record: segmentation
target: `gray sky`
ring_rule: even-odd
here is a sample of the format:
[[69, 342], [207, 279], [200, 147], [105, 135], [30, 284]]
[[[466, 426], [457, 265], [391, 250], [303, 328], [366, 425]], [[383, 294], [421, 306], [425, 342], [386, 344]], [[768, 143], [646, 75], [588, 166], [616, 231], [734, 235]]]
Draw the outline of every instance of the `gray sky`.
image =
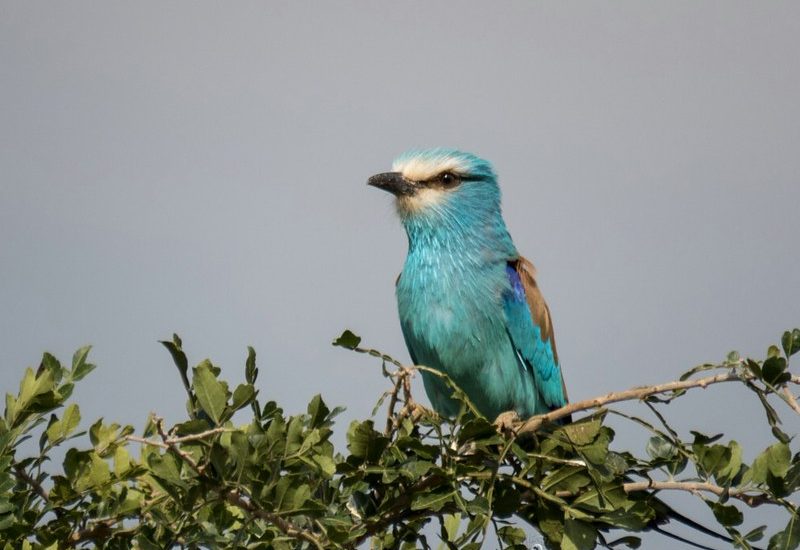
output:
[[[259, 350], [262, 398], [276, 398], [289, 412], [301, 411], [314, 392], [349, 409], [339, 427], [367, 414], [385, 385], [376, 362], [330, 347], [330, 340], [347, 327], [364, 336], [365, 343], [407, 360], [394, 306], [394, 281], [405, 256], [406, 240], [387, 195], [365, 186], [368, 175], [388, 169], [394, 155], [412, 147], [457, 146], [492, 160], [500, 176], [505, 216], [518, 248], [535, 263], [553, 314], [566, 381], [573, 399], [672, 378], [695, 364], [720, 358], [732, 347], [760, 358], [785, 328], [800, 325], [798, 235], [800, 231], [800, 4], [789, 2], [592, 2], [434, 3], [46, 3], [2, 1], [0, 16], [0, 391], [14, 390], [23, 370], [48, 350], [66, 360], [79, 345], [92, 342], [97, 369], [76, 392], [85, 420], [103, 416], [140, 425], [151, 409], [177, 420], [185, 402], [179, 380], [158, 340], [178, 331], [194, 363], [209, 355], [233, 380], [240, 380], [247, 344]], [[753, 453], [769, 443], [762, 414], [743, 391], [727, 388], [693, 395], [675, 416], [710, 432], [723, 429]], [[640, 444], [641, 434], [622, 430], [618, 444]], [[672, 544], [653, 538], [647, 548], [670, 548]], [[798, 432], [800, 423], [790, 417], [787, 431]]]

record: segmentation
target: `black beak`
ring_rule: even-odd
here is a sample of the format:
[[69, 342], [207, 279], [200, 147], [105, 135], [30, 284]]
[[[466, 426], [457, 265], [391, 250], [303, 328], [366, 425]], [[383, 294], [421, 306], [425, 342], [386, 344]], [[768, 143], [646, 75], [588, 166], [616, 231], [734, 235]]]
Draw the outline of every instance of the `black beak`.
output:
[[400, 172], [388, 172], [375, 175], [369, 178], [367, 184], [389, 192], [397, 196], [414, 194], [417, 191], [415, 185], [404, 178]]

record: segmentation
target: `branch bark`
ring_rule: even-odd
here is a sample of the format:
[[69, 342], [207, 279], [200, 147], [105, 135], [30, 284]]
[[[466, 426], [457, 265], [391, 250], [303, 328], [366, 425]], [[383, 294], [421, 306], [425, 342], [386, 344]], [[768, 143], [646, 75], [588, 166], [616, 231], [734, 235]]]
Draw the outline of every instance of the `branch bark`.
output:
[[[571, 403], [565, 406], [545, 414], [534, 416], [524, 422], [517, 431], [519, 435], [536, 431], [544, 424], [556, 421], [577, 412], [598, 408], [610, 403], [642, 399], [652, 395], [696, 388], [704, 388], [711, 385], [725, 382], [753, 380], [754, 376], [745, 371], [737, 372], [732, 371], [702, 378], [680, 381], [675, 381], [657, 385], [636, 387], [628, 390], [617, 392], [612, 392], [605, 395]], [[800, 376], [792, 376], [790, 382], [794, 384], [800, 384]]]
[[[689, 492], [696, 495], [700, 493], [711, 493], [717, 496], [726, 495], [731, 498], [741, 501], [750, 507], [755, 507], [765, 504], [781, 504], [781, 503], [762, 492], [725, 488], [709, 482], [695, 481], [661, 481], [649, 480], [651, 481], [631, 482], [623, 484], [623, 489], [628, 493], [647, 491], [660, 491], [665, 490]], [[569, 491], [556, 491], [555, 496], [559, 498], [572, 498], [576, 493]]]
[[166, 441], [149, 439], [133, 435], [129, 435], [125, 437], [125, 441], [136, 442], [146, 445], [155, 446], [167, 449], [172, 445], [177, 445], [189, 442], [201, 440], [213, 435], [228, 432], [233, 432], [237, 430], [229, 428], [219, 427], [198, 433], [180, 437], [169, 437]]
[[50, 503], [49, 493], [45, 490], [39, 482], [28, 474], [25, 469], [18, 465], [15, 465], [14, 470], [16, 476], [23, 481], [33, 489], [45, 502]]
[[744, 490], [727, 489], [709, 482], [665, 481], [643, 481], [626, 483], [622, 486], [627, 493], [654, 490], [672, 490], [687, 491], [696, 494], [702, 492], [707, 492], [719, 496], [727, 495], [731, 498], [737, 499], [751, 507], [755, 507], [767, 503], [779, 504], [765, 493], [751, 494]]

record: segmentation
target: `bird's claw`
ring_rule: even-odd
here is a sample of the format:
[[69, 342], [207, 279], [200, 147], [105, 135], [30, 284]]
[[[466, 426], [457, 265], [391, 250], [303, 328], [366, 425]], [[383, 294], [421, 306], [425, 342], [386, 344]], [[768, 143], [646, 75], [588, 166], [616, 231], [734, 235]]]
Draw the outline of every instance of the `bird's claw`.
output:
[[516, 426], [521, 420], [518, 414], [514, 411], [508, 411], [498, 415], [493, 424], [499, 432], [507, 434], [516, 435]]

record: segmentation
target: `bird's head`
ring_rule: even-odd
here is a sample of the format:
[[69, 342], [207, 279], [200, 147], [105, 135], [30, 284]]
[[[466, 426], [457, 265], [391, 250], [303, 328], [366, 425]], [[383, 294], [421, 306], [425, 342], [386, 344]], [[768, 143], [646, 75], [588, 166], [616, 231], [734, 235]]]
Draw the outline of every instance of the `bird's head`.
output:
[[468, 229], [472, 226], [483, 225], [492, 221], [502, 222], [500, 211], [500, 193], [492, 166], [489, 162], [472, 154], [452, 149], [438, 148], [426, 150], [415, 150], [402, 154], [393, 162], [392, 171], [371, 176], [367, 184], [395, 194], [398, 214], [405, 225], [437, 225], [446, 223]]

